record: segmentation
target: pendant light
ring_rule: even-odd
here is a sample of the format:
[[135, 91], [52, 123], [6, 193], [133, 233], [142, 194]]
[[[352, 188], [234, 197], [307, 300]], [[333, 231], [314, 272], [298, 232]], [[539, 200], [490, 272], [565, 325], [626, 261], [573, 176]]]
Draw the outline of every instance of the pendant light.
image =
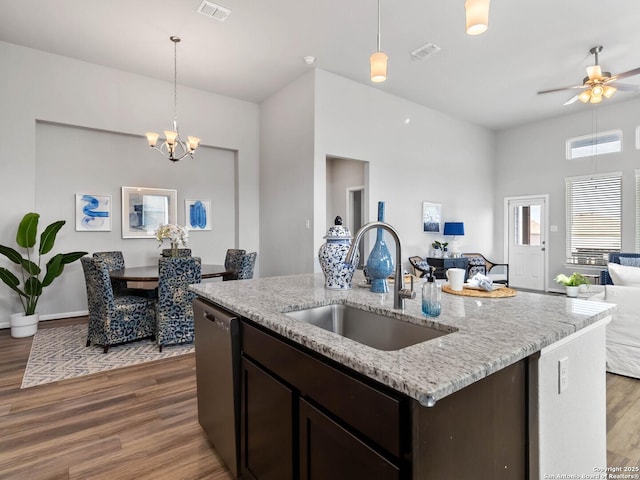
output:
[[483, 33], [488, 29], [489, 13], [489, 8], [490, 0], [465, 0], [466, 24], [466, 33], [470, 35], [478, 35]]
[[166, 158], [173, 162], [177, 162], [188, 155], [193, 159], [193, 153], [198, 146], [201, 138], [190, 136], [187, 137], [187, 142], [184, 142], [179, 135], [177, 117], [177, 43], [182, 40], [176, 36], [171, 36], [170, 39], [174, 44], [174, 119], [172, 123], [172, 130], [165, 130], [164, 132], [166, 139], [159, 147], [155, 146], [160, 135], [154, 132], [147, 132], [146, 135], [148, 141], [149, 147], [158, 151]]
[[370, 69], [371, 81], [378, 83], [386, 81], [387, 71], [387, 62], [388, 58], [386, 54], [381, 51], [380, 21], [380, 0], [378, 0], [378, 20], [377, 43], [377, 51], [370, 56]]

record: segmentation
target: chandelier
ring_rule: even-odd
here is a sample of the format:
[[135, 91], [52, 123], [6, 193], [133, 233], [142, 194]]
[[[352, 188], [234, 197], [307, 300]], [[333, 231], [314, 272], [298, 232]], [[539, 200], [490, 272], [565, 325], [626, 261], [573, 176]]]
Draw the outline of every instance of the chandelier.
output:
[[174, 44], [174, 119], [172, 123], [172, 130], [164, 130], [165, 140], [158, 148], [156, 144], [160, 135], [154, 132], [147, 132], [146, 135], [149, 147], [158, 151], [172, 162], [176, 162], [184, 158], [188, 155], [193, 159], [193, 153], [196, 149], [200, 141], [199, 137], [188, 136], [186, 143], [181, 139], [179, 134], [177, 118], [177, 43], [182, 40], [176, 36], [171, 36], [170, 39]]

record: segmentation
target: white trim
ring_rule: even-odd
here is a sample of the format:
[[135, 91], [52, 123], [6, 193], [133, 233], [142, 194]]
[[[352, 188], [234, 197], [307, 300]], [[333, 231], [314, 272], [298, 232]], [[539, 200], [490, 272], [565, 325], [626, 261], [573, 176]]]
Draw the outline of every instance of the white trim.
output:
[[[89, 314], [88, 310], [82, 310], [84, 311], [66, 312], [40, 315], [39, 321], [44, 321], [62, 319], [85, 316]], [[10, 328], [10, 324], [8, 320], [4, 321], [0, 321], [0, 329]]]

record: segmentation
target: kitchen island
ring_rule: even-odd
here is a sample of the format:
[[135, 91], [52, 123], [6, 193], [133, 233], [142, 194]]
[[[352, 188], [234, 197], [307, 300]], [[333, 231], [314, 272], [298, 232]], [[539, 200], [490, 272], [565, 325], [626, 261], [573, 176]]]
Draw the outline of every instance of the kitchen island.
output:
[[[256, 365], [275, 378], [301, 402], [291, 407], [296, 414], [317, 408], [338, 425], [369, 446], [374, 454], [394, 460], [397, 473], [376, 478], [442, 478], [448, 474], [460, 475], [463, 468], [451, 464], [432, 467], [429, 463], [449, 449], [462, 462], [460, 455], [467, 455], [471, 470], [479, 468], [500, 469], [500, 475], [491, 478], [538, 478], [546, 464], [543, 460], [545, 423], [548, 400], [539, 385], [549, 380], [538, 362], [545, 350], [555, 351], [557, 345], [570, 344], [576, 335], [587, 334], [595, 367], [587, 368], [595, 379], [586, 379], [595, 401], [598, 430], [604, 421], [604, 408], [600, 409], [604, 395], [604, 352], [604, 324], [615, 307], [566, 297], [520, 292], [513, 298], [482, 299], [443, 294], [441, 316], [433, 320], [422, 316], [420, 299], [406, 300], [404, 312], [393, 310], [393, 294], [375, 294], [357, 286], [363, 279], [356, 275], [353, 289], [348, 291], [326, 290], [322, 274], [307, 274], [233, 282], [200, 284], [192, 287], [202, 299], [235, 313], [243, 319], [243, 333], [250, 342], [242, 348], [255, 353], [242, 355], [251, 366], [243, 369], [243, 387], [247, 390], [247, 380]], [[274, 358], [286, 358], [291, 346], [300, 348], [305, 359], [291, 358], [290, 364], [304, 366], [307, 358], [326, 363], [331, 368], [372, 386], [399, 404], [397, 415], [405, 425], [400, 428], [397, 442], [388, 445], [373, 432], [369, 435], [366, 427], [355, 427], [341, 415], [326, 407], [326, 403], [307, 396], [306, 391], [318, 386], [298, 386], [288, 370], [291, 366], [272, 362]], [[378, 350], [288, 316], [286, 312], [330, 304], [344, 304], [434, 328], [445, 334], [431, 340], [392, 351]], [[310, 458], [304, 439], [295, 439], [290, 447], [301, 452], [292, 456], [292, 478], [316, 478], [300, 463]], [[448, 426], [457, 418], [465, 421], [454, 430], [466, 440], [450, 441], [451, 450], [442, 442], [453, 433], [430, 418], [437, 414]], [[488, 454], [482, 446], [468, 443], [482, 438], [491, 445], [489, 452], [513, 450], [490, 465], [480, 465]], [[306, 429], [316, 411], [305, 420], [286, 424], [294, 436], [311, 434]], [[582, 379], [582, 360], [571, 351], [569, 357], [573, 379]], [[584, 394], [576, 380], [570, 383], [561, 400]], [[502, 447], [494, 442], [511, 433], [522, 441], [509, 440]], [[469, 417], [478, 420], [473, 429], [478, 435], [475, 440], [469, 434]], [[245, 463], [251, 438], [242, 441]], [[601, 467], [604, 450], [589, 468]], [[247, 436], [249, 419], [243, 417], [242, 435]], [[251, 404], [243, 391], [243, 414]], [[349, 387], [325, 384], [323, 389], [343, 388], [350, 393]], [[261, 478], [245, 468], [246, 478]], [[440, 444], [429, 455], [433, 440]], [[559, 379], [554, 376], [551, 383], [557, 387]], [[486, 453], [474, 456], [473, 448]], [[483, 478], [470, 472], [467, 478]], [[345, 397], [344, 402], [354, 402], [353, 398]]]

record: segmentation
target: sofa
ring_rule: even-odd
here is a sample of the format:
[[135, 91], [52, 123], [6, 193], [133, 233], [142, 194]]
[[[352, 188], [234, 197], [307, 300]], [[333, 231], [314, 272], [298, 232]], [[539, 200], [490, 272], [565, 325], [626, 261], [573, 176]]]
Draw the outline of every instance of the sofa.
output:
[[[613, 262], [608, 264], [607, 269], [608, 283], [604, 285], [604, 291], [590, 298], [590, 300], [617, 304], [617, 309], [612, 316], [612, 322], [607, 326], [606, 339], [606, 359], [607, 371], [618, 374], [640, 379], [640, 266], [626, 265]], [[636, 258], [640, 261], [640, 255], [634, 254]]]
[[[628, 266], [640, 266], [640, 253], [628, 253], [614, 252], [608, 254], [608, 262], [613, 263], [620, 264]], [[608, 268], [600, 271], [600, 285], [614, 284], [609, 274]]]

